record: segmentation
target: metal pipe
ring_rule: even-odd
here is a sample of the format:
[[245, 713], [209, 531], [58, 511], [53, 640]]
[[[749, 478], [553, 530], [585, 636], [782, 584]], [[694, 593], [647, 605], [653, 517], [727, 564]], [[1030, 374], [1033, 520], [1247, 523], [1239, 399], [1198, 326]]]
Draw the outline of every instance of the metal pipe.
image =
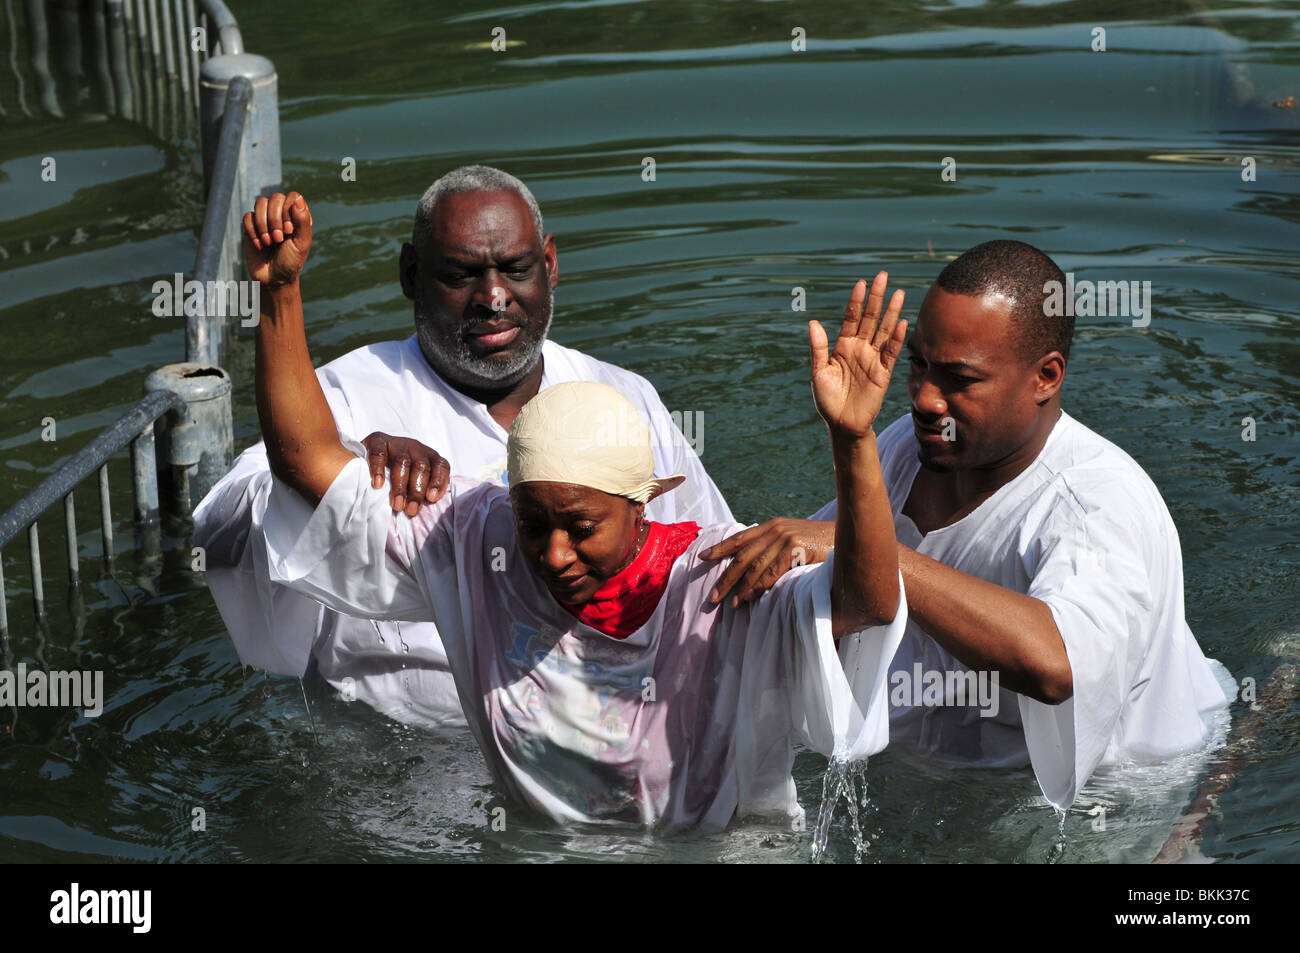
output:
[[135, 440], [147, 423], [152, 447], [152, 422], [169, 411], [182, 411], [185, 407], [185, 401], [178, 394], [159, 392], [149, 395], [137, 403], [125, 414], [98, 435], [84, 448], [64, 463], [36, 487], [0, 516], [0, 547], [4, 546], [35, 521], [37, 517], [97, 469], [113, 454]]
[[172, 0], [160, 0], [161, 23], [160, 30], [164, 53], [165, 72], [164, 77], [167, 94], [172, 133], [174, 138], [179, 138], [180, 132], [177, 111], [177, 101], [179, 92], [175, 84], [176, 74], [176, 59], [174, 47], [175, 37], [172, 22]]
[[[194, 279], [202, 283], [205, 290], [205, 306], [201, 313], [187, 316], [186, 357], [189, 362], [218, 365], [222, 363], [223, 326], [221, 317], [206, 299], [206, 290], [220, 275], [221, 252], [227, 236], [232, 204], [238, 200], [235, 194], [249, 106], [253, 93], [252, 83], [245, 76], [235, 76], [229, 83], [219, 121], [219, 132], [211, 163], [204, 161], [205, 169], [210, 171], [210, 181], [194, 271]], [[210, 64], [219, 62], [219, 58], [208, 61], [204, 68], [206, 73]], [[211, 109], [210, 95], [204, 103]], [[203, 129], [210, 128], [206, 121]]]
[[93, 44], [94, 65], [96, 77], [103, 90], [105, 112], [110, 115], [115, 115], [118, 111], [112, 76], [110, 69], [107, 28], [105, 20], [105, 7], [97, 3], [92, 5], [90, 18]]
[[221, 368], [192, 363], [167, 365], [154, 371], [145, 381], [145, 390], [178, 393], [185, 401], [184, 411], [169, 415], [163, 420], [157, 440], [157, 456], [164, 465], [160, 472], [169, 482], [168, 497], [178, 515], [187, 517], [211, 488], [229, 469], [233, 455], [233, 434], [230, 378]]
[[64, 509], [66, 541], [69, 569], [69, 583], [71, 587], [79, 586], [79, 557], [76, 526], [74, 494], [71, 490], [64, 498]]
[[108, 49], [113, 86], [115, 90], [118, 114], [129, 120], [136, 120], [134, 93], [130, 72], [130, 64], [128, 58], [124, 0], [105, 0], [107, 16], [108, 40]]
[[162, 55], [160, 32], [160, 19], [159, 0], [147, 0], [147, 5], [149, 9], [149, 18], [148, 25], [150, 50], [155, 63], [161, 65]]
[[55, 82], [49, 66], [49, 33], [46, 18], [46, 10], [43, 0], [25, 0], [24, 4], [29, 31], [29, 38], [33, 71], [35, 71], [41, 107], [50, 115], [56, 118], [63, 118], [63, 113], [59, 106]]
[[150, 421], [131, 442], [131, 457], [133, 488], [133, 520], [137, 525], [159, 521], [159, 501], [157, 477], [154, 424]]
[[147, 51], [147, 21], [144, 0], [126, 0], [130, 14], [130, 28], [133, 61], [132, 70], [133, 81], [136, 85], [139, 121], [147, 127], [152, 128], [151, 118], [154, 109], [151, 73]]
[[[204, 52], [190, 49], [188, 59], [188, 64], [190, 75], [190, 86], [191, 100], [189, 106], [190, 112], [197, 122], [199, 115], [199, 70]], [[194, 0], [186, 0], [185, 7], [185, 32], [192, 46], [194, 32], [197, 26], [197, 20]], [[206, 36], [204, 45], [206, 48]]]
[[71, 112], [75, 113], [82, 110], [80, 105], [83, 86], [81, 30], [79, 6], [78, 0], [59, 0], [58, 9], [60, 27], [57, 46], [60, 52], [59, 70], [70, 92], [69, 103]]
[[[201, 243], [196, 259], [195, 279], [204, 280], [223, 275], [232, 280], [242, 275], [242, 250], [239, 221], [257, 198], [281, 188], [280, 132], [278, 119], [277, 78], [274, 65], [264, 57], [244, 54], [214, 57], [203, 64], [200, 83], [205, 188], [209, 197], [204, 230], [220, 240]], [[235, 80], [242, 78], [252, 84], [237, 168], [223, 171], [219, 160], [227, 146], [222, 143], [227, 130], [222, 118]], [[218, 204], [225, 181], [217, 183], [218, 176], [232, 175], [237, 185], [225, 216]], [[188, 359], [223, 364], [220, 351], [187, 351]]]
[[3, 567], [3, 551], [0, 549], [0, 642], [7, 641], [8, 630], [7, 607], [7, 599], [5, 591]]
[[43, 584], [41, 569], [40, 549], [37, 522], [32, 522], [28, 528], [29, 546], [29, 556], [31, 572], [34, 607], [38, 624], [44, 621], [45, 615]]
[[140, 547], [147, 561], [161, 552], [161, 537], [159, 515], [159, 499], [153, 422], [149, 422], [131, 443], [131, 455], [133, 490], [133, 521], [139, 536]]
[[137, 122], [141, 122], [141, 110], [142, 104], [137, 73], [138, 67], [135, 51], [134, 22], [134, 13], [132, 0], [121, 0], [122, 28], [124, 51], [125, 74], [129, 85], [129, 94], [132, 104], [132, 119]]
[[114, 556], [110, 492], [108, 472], [108, 466], [105, 462], [99, 469], [100, 507], [102, 546], [103, 558], [108, 569], [112, 571]]
[[145, 0], [148, 11], [148, 36], [150, 55], [150, 76], [153, 85], [154, 101], [154, 133], [165, 138], [164, 131], [165, 86], [162, 80], [162, 61], [159, 31], [159, 19], [158, 0]]
[[174, 6], [171, 19], [176, 46], [175, 73], [183, 93], [182, 104], [190, 98], [190, 74], [188, 66], [189, 43], [185, 32], [184, 15], [184, 5], [182, 0], [173, 0]]
[[17, 57], [18, 39], [18, 27], [13, 9], [13, 0], [4, 0], [7, 21], [9, 26], [10, 40], [9, 60], [10, 68], [14, 75], [16, 86], [16, 94], [20, 109], [24, 116], [32, 119], [32, 115], [26, 103], [24, 90], [25, 86], [22, 72], [18, 67]]
[[221, 0], [199, 0], [207, 18], [207, 22], [218, 30], [222, 55], [237, 55], [245, 52], [240, 31], [234, 16]]

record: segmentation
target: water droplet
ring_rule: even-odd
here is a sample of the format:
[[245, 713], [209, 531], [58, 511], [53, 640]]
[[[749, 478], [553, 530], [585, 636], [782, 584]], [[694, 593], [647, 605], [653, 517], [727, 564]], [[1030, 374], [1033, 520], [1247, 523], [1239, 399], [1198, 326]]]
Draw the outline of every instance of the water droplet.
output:
[[828, 842], [831, 823], [835, 809], [841, 797], [845, 798], [850, 818], [855, 862], [862, 863], [869, 846], [862, 834], [859, 818], [857, 783], [862, 785], [864, 803], [867, 761], [848, 762], [833, 758], [829, 761], [823, 782], [823, 794], [814, 833], [811, 855], [813, 863], [822, 863]]

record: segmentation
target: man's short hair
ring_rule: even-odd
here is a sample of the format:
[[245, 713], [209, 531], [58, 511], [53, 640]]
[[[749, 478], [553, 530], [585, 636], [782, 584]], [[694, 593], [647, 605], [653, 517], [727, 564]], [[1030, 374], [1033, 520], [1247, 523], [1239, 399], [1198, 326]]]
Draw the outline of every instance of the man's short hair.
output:
[[508, 191], [517, 193], [523, 198], [529, 210], [540, 242], [544, 237], [543, 218], [536, 199], [526, 185], [516, 177], [499, 169], [484, 165], [467, 165], [455, 169], [438, 178], [426, 191], [418, 203], [414, 219], [412, 243], [421, 255], [431, 230], [434, 209], [443, 195], [486, 191]]
[[1056, 349], [1067, 361], [1074, 327], [1073, 314], [1048, 315], [1045, 305], [1048, 295], [1044, 285], [1055, 280], [1063, 290], [1066, 276], [1052, 259], [1042, 251], [1024, 242], [1008, 240], [994, 240], [974, 246], [945, 267], [934, 283], [944, 291], [976, 297], [1001, 295], [1012, 299], [1012, 319], [1017, 351], [1026, 362], [1033, 362]]

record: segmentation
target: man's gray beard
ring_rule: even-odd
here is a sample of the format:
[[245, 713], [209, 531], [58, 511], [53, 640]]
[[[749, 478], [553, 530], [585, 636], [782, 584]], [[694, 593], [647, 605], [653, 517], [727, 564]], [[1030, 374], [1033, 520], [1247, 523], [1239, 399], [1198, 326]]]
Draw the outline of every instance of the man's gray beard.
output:
[[441, 373], [446, 366], [457, 370], [454, 383], [478, 387], [497, 385], [508, 387], [518, 382], [535, 366], [552, 323], [554, 291], [547, 287], [546, 319], [539, 335], [534, 339], [524, 341], [516, 355], [506, 362], [480, 356], [471, 351], [468, 343], [462, 335], [455, 333], [445, 340], [435, 334], [433, 321], [417, 313], [416, 321], [418, 341], [427, 359], [431, 353], [439, 362], [432, 367]]

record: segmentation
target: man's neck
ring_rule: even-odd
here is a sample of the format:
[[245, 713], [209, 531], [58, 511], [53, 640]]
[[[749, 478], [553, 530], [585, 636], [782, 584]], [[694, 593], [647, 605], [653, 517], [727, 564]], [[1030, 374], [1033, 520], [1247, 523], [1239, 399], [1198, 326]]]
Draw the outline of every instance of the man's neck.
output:
[[538, 393], [544, 369], [544, 356], [540, 355], [536, 365], [524, 378], [507, 388], [486, 389], [465, 385], [443, 378], [452, 388], [484, 406], [489, 414], [503, 429], [508, 430], [525, 403]]
[[1024, 472], [1039, 456], [1058, 420], [1061, 412], [1058, 404], [1051, 413], [1044, 414], [1036, 426], [1032, 438], [1012, 453], [990, 466], [959, 471], [953, 474], [953, 485], [957, 501], [964, 505], [986, 498]]
[[918, 473], [902, 510], [914, 523], [923, 535], [935, 529], [951, 525], [975, 510], [987, 499], [1026, 470], [1040, 454], [1061, 414], [1059, 403], [1052, 413], [1045, 414], [1035, 427], [1032, 438], [1015, 451], [990, 466], [947, 473], [938, 473], [923, 469]]

